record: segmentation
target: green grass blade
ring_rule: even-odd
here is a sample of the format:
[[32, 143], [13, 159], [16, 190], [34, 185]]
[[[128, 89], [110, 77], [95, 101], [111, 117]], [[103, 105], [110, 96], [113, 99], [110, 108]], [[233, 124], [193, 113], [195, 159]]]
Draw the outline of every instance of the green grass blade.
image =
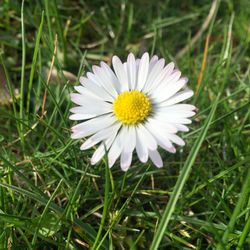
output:
[[250, 231], [250, 217], [249, 217], [241, 234], [236, 250], [241, 250], [243, 246], [244, 242], [246, 239]]
[[57, 192], [61, 186], [61, 185], [63, 181], [64, 180], [60, 180], [60, 181], [54, 191], [47, 203], [41, 215], [37, 224], [37, 226], [34, 234], [33, 237], [31, 244], [34, 246], [35, 246], [39, 230], [41, 223], [49, 209], [51, 203], [54, 199], [57, 193]]
[[216, 99], [208, 117], [207, 118], [202, 130], [199, 135], [193, 146], [189, 155], [181, 171], [177, 181], [175, 185], [174, 189], [169, 201], [163, 214], [156, 232], [154, 236], [153, 241], [150, 248], [152, 250], [156, 250], [159, 246], [163, 236], [173, 213], [175, 209], [176, 204], [183, 188], [183, 187], [187, 180], [192, 167], [194, 163], [200, 148], [206, 136], [208, 130], [213, 119], [217, 106], [219, 99], [219, 94]]
[[[249, 198], [250, 191], [249, 187], [250, 179], [250, 167], [248, 167], [248, 172], [244, 183], [241, 191], [240, 196], [235, 208], [231, 217], [228, 225], [222, 237], [222, 244], [219, 244], [217, 248], [217, 250], [220, 250], [227, 249], [227, 244], [229, 239], [228, 239], [231, 232], [233, 232], [236, 222], [237, 218], [241, 211], [241, 210], [246, 202]], [[242, 245], [243, 240], [243, 236], [241, 242]], [[247, 228], [248, 227], [243, 228], [246, 230]]]
[[[22, 64], [21, 73], [20, 92], [20, 119], [23, 120], [24, 120], [24, 101], [25, 75], [26, 52], [25, 41], [25, 37], [24, 18], [24, 0], [22, 1], [21, 12], [21, 25], [22, 43]], [[21, 122], [20, 127], [20, 133], [22, 145], [24, 145], [24, 136], [23, 125]]]
[[50, 43], [53, 44], [53, 38], [52, 29], [50, 17], [49, 5], [49, 1], [47, 0], [44, 1], [45, 7], [46, 17], [48, 29], [49, 35]]
[[[0, 53], [0, 63], [2, 64], [5, 76], [6, 76], [6, 81], [9, 92], [12, 99], [12, 105], [15, 118], [18, 119], [18, 115], [17, 111], [16, 104], [17, 101], [15, 96], [15, 92], [12, 82], [11, 82], [9, 74], [6, 66], [2, 56], [2, 53]], [[16, 124], [19, 135], [20, 137], [20, 125], [16, 119]]]
[[110, 171], [107, 162], [107, 158], [105, 161], [105, 188], [104, 203], [102, 216], [101, 221], [97, 235], [97, 236], [93, 245], [91, 249], [95, 250], [97, 246], [99, 242], [99, 241], [104, 225], [108, 212], [109, 204], [109, 194], [110, 184], [109, 173]]
[[44, 12], [42, 12], [42, 15], [40, 24], [36, 39], [32, 62], [30, 74], [28, 89], [27, 98], [27, 106], [26, 111], [28, 114], [30, 107], [30, 101], [31, 93], [33, 82], [34, 75], [35, 71], [36, 65], [39, 49], [40, 42], [43, 28], [44, 18]]

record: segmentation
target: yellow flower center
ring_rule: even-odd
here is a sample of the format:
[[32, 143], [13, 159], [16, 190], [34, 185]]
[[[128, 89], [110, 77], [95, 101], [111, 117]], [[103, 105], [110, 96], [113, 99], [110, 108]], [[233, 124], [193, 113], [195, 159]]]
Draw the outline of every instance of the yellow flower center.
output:
[[118, 95], [117, 99], [114, 101], [113, 106], [113, 111], [119, 121], [127, 125], [134, 125], [145, 120], [149, 115], [151, 110], [151, 103], [149, 99], [146, 95], [141, 92], [137, 90], [134, 90], [130, 91], [126, 91]]

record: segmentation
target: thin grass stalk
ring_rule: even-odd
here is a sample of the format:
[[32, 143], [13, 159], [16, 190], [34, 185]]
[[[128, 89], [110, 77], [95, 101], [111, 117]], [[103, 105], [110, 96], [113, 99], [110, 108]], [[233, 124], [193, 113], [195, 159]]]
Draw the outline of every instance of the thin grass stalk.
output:
[[[20, 92], [20, 118], [23, 122], [24, 118], [24, 91], [25, 77], [25, 73], [26, 53], [25, 40], [25, 36], [24, 17], [24, 13], [23, 15], [24, 9], [24, 0], [22, 1], [21, 10], [21, 26], [22, 44], [22, 62], [21, 73]], [[24, 124], [20, 123], [20, 134], [21, 142], [24, 148], [24, 136], [23, 125]]]

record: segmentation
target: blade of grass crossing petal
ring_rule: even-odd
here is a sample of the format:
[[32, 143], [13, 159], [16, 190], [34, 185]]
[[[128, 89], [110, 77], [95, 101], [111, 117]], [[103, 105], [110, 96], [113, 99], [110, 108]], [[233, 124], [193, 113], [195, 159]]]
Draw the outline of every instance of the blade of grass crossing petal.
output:
[[219, 94], [216, 99], [209, 115], [203, 127], [203, 128], [195, 142], [179, 176], [169, 201], [163, 214], [156, 232], [154, 236], [153, 241], [150, 248], [152, 250], [156, 250], [159, 246], [172, 215], [175, 209], [176, 204], [183, 188], [183, 187], [187, 180], [193, 164], [194, 164], [196, 157], [203, 142], [206, 136], [208, 130], [213, 119], [217, 106], [219, 98]]
[[39, 48], [41, 36], [42, 34], [44, 19], [44, 12], [42, 12], [42, 15], [40, 24], [36, 39], [32, 62], [30, 74], [28, 89], [27, 98], [27, 106], [26, 111], [28, 114], [30, 107], [30, 103], [31, 91], [33, 83], [33, 81], [36, 65]]

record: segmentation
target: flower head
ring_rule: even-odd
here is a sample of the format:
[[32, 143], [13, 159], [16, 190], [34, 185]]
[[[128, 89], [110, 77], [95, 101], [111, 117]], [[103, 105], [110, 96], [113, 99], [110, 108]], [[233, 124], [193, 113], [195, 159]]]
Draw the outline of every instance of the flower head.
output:
[[93, 66], [93, 72], [88, 72], [85, 77], [80, 77], [80, 82], [82, 86], [76, 86], [75, 89], [78, 93], [71, 94], [71, 100], [78, 106], [71, 109], [72, 114], [69, 119], [76, 120], [85, 120], [72, 128], [72, 139], [88, 138], [81, 146], [81, 150], [85, 150], [99, 144], [91, 159], [91, 163], [95, 164], [100, 161], [107, 150], [109, 165], [111, 168], [119, 157], [122, 170], [127, 171], [131, 164], [133, 152], [135, 150], [140, 161], [146, 163], [149, 157], [157, 167], [162, 167], [163, 163], [160, 155], [158, 151], [158, 146], [171, 153], [176, 153], [175, 144], [182, 146], [186, 143], [176, 134], [179, 131], [189, 131], [186, 125], [191, 123], [190, 117], [195, 114], [193, 105], [179, 103], [189, 98], [193, 95], [193, 91], [188, 89], [186, 85], [188, 80], [186, 77], [181, 77], [181, 72], [174, 68], [174, 63], [165, 64], [165, 60], [154, 56], [150, 59], [148, 53], [144, 53], [141, 59], [135, 59], [134, 55], [130, 53], [127, 58], [127, 62], [123, 63], [117, 56], [113, 57], [112, 62], [114, 71], [105, 63], [101, 61], [100, 66]]

